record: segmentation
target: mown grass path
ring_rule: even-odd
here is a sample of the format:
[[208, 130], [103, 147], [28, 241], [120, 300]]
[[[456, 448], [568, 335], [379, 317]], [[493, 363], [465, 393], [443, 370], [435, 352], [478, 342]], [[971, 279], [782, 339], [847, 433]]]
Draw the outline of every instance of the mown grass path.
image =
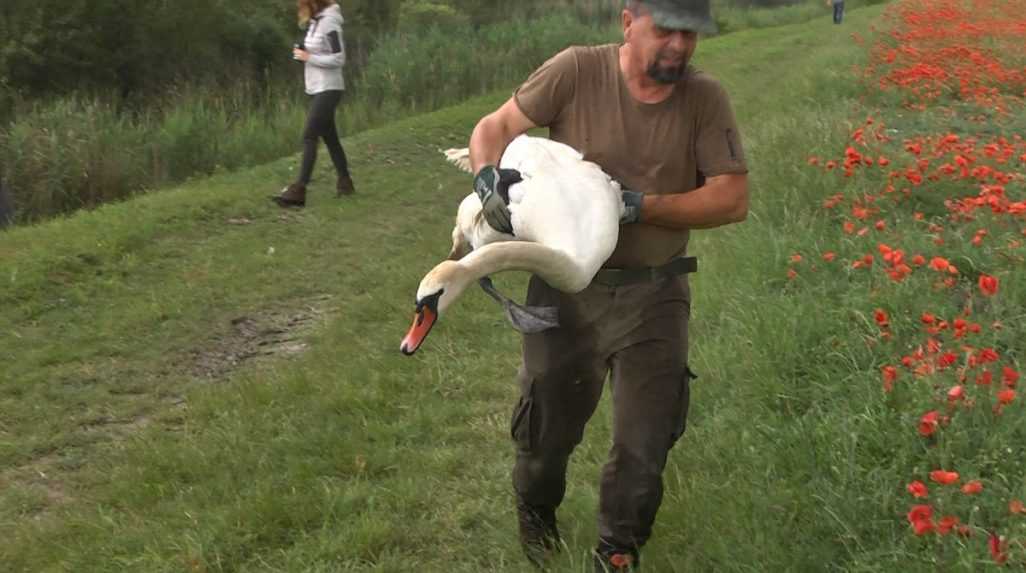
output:
[[[467, 177], [444, 163], [437, 149], [464, 145], [475, 121], [508, 97], [502, 93], [347, 139], [360, 194], [343, 202], [330, 197], [326, 157], [305, 211], [279, 212], [265, 198], [288, 180], [295, 159], [193, 182], [179, 188], [0, 236], [0, 562], [11, 571], [528, 571], [517, 546], [509, 478], [508, 414], [516, 395], [517, 335], [504, 326], [500, 310], [480, 292], [467, 295], [440, 324], [415, 359], [398, 354], [419, 277], [447, 252], [454, 207], [470, 186]], [[697, 373], [689, 431], [674, 451], [666, 473], [667, 491], [655, 536], [643, 556], [649, 571], [813, 571], [876, 566], [889, 561], [901, 509], [880, 506], [896, 479], [873, 469], [888, 448], [867, 405], [877, 389], [848, 383], [860, 370], [859, 349], [845, 347], [849, 317], [831, 314], [830, 292], [814, 300], [790, 297], [780, 270], [798, 235], [811, 246], [831, 235], [815, 207], [837, 180], [803, 168], [807, 155], [830, 153], [849, 131], [843, 123], [858, 96], [849, 67], [863, 55], [848, 33], [867, 29], [878, 9], [851, 12], [841, 28], [824, 19], [798, 26], [739, 33], [701, 43], [697, 63], [723, 80], [733, 96], [752, 167], [753, 208], [745, 224], [696, 234], [692, 250], [703, 262], [694, 280], [693, 354]], [[593, 540], [597, 476], [608, 446], [608, 403], [603, 403], [572, 463], [569, 493], [560, 514], [568, 550], [559, 568], [580, 571]], [[512, 292], [525, 283], [522, 276], [500, 280]]]

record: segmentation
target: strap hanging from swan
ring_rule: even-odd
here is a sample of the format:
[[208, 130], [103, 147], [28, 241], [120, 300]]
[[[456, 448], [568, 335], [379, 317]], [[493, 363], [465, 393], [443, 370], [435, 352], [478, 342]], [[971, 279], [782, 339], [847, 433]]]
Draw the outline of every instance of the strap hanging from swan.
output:
[[[512, 141], [503, 154], [499, 168], [519, 170], [523, 180], [509, 187], [509, 205], [513, 234], [502, 233], [492, 228], [483, 217], [481, 201], [475, 193], [468, 194], [459, 206], [450, 255], [425, 275], [418, 288], [414, 322], [401, 344], [401, 352], [410, 356], [419, 348], [442, 313], [474, 282], [481, 281], [485, 291], [502, 303], [513, 326], [523, 332], [537, 332], [557, 325], [554, 309], [520, 306], [496, 292], [487, 276], [505, 270], [521, 270], [536, 274], [554, 288], [571, 293], [583, 291], [615, 249], [619, 232], [619, 222], [624, 210], [621, 187], [595, 163], [585, 161], [580, 153], [567, 145], [544, 138], [521, 135]], [[448, 160], [467, 172], [471, 172], [468, 149], [451, 149], [444, 152]]]

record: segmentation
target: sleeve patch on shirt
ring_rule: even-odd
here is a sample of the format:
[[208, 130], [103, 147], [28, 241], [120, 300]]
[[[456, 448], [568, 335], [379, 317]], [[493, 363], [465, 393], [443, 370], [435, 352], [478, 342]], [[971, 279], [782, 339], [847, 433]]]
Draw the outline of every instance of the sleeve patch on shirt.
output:
[[728, 128], [725, 132], [726, 140], [730, 156], [732, 161], [737, 161], [738, 159], [737, 151], [735, 146], [733, 129]]

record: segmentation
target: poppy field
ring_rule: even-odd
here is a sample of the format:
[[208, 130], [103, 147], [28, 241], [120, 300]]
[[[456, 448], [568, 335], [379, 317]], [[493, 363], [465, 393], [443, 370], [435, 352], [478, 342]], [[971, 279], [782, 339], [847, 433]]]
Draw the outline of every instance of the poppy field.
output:
[[835, 174], [839, 191], [826, 192], [821, 206], [836, 223], [836, 237], [820, 252], [793, 252], [786, 270], [789, 284], [798, 294], [833, 282], [864, 293], [864, 307], [848, 309], [864, 318], [863, 343], [870, 349], [879, 377], [864, 383], [877, 385], [895, 422], [885, 429], [896, 437], [891, 462], [907, 469], [905, 482], [891, 484], [906, 513], [893, 517], [906, 522], [912, 549], [939, 566], [994, 564], [1020, 568], [1026, 565], [1026, 467], [1019, 446], [1026, 437], [1026, 401], [1022, 394], [1026, 307], [1026, 140], [1026, 19], [1022, 3], [997, 0], [907, 0], [892, 4], [869, 33], [851, 37], [868, 52], [867, 63], [853, 70], [859, 79], [861, 105], [848, 141], [831, 157], [809, 156], [808, 167]]

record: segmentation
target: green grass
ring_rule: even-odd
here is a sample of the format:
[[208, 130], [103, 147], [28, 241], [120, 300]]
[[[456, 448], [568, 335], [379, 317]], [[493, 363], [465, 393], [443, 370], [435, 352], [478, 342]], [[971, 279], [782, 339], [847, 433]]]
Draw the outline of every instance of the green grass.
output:
[[[305, 211], [282, 213], [265, 199], [290, 178], [294, 157], [0, 235], [0, 561], [9, 571], [529, 571], [517, 547], [509, 472], [513, 454], [508, 431], [519, 345], [495, 304], [479, 292], [468, 293], [446, 316], [414, 359], [398, 354], [420, 276], [446, 254], [455, 207], [470, 185], [466, 177], [443, 162], [437, 149], [464, 145], [475, 121], [508, 97], [504, 91], [466, 104], [387, 125], [346, 140], [360, 194], [343, 201], [332, 199], [325, 155]], [[667, 490], [654, 535], [643, 556], [648, 571], [932, 571], [934, 562], [908, 534], [899, 490], [910, 470], [894, 454], [922, 449], [913, 435], [894, 432], [904, 414], [889, 408], [879, 388], [875, 353], [861, 341], [872, 325], [853, 312], [868, 296], [846, 284], [825, 283], [808, 292], [788, 284], [783, 271], [790, 253], [835, 241], [837, 231], [818, 203], [843, 183], [804, 166], [806, 156], [836, 154], [860, 95], [849, 67], [862, 57], [861, 49], [823, 18], [802, 25], [745, 32], [707, 41], [699, 47], [698, 64], [721, 78], [732, 94], [751, 160], [753, 207], [745, 224], [695, 234], [692, 250], [703, 262], [694, 279], [692, 354], [697, 373], [688, 432], [672, 453], [665, 475]], [[609, 408], [605, 398], [571, 464], [568, 497], [559, 513], [568, 547], [556, 570], [583, 571], [594, 539], [598, 473], [608, 448]], [[867, 30], [879, 8], [849, 12], [844, 30]], [[503, 276], [499, 285], [518, 293], [525, 277]]]

